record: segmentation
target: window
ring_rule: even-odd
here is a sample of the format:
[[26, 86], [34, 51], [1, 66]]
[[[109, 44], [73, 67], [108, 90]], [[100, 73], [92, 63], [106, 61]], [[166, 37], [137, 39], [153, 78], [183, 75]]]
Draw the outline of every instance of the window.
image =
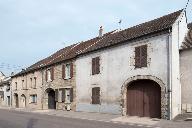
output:
[[73, 63], [71, 63], [63, 65], [62, 74], [63, 79], [69, 79], [73, 77]]
[[30, 78], [30, 85], [31, 89], [33, 85], [32, 81], [32, 78]]
[[66, 64], [65, 77], [67, 79], [71, 78], [70, 77], [70, 64]]
[[135, 47], [135, 68], [138, 68], [147, 67], [147, 45], [142, 45], [144, 46]]
[[34, 77], [34, 88], [36, 88], [36, 81], [37, 83], [36, 79], [38, 78]]
[[100, 87], [95, 87], [93, 88], [92, 89], [92, 104], [100, 104]]
[[30, 100], [31, 102], [29, 103], [37, 103], [37, 95], [35, 93], [34, 95], [30, 95]]
[[100, 72], [100, 58], [98, 57], [94, 58], [92, 58], [92, 75], [99, 74]]
[[59, 88], [61, 89], [56, 89], [55, 92], [55, 100], [59, 102], [62, 102], [69, 103], [73, 102], [73, 88]]
[[15, 82], [15, 90], [17, 90], [17, 82]]
[[24, 80], [22, 80], [22, 89], [25, 89], [24, 84]]
[[49, 82], [54, 80], [54, 68], [53, 67], [51, 68], [46, 70], [46, 81]]

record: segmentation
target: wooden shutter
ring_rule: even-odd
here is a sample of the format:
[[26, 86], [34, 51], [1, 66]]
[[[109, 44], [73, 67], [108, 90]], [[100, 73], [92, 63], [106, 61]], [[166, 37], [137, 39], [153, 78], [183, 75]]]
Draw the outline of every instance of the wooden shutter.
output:
[[140, 49], [141, 53], [141, 67], [147, 67], [147, 45], [144, 45], [140, 47], [141, 51]]
[[96, 74], [95, 73], [95, 58], [92, 58], [92, 75]]
[[65, 88], [60, 89], [62, 90], [62, 102], [65, 102]]
[[57, 88], [55, 91], [55, 100], [57, 103], [58, 99], [58, 94], [59, 90]]
[[135, 68], [140, 68], [141, 67], [140, 58], [141, 53], [140, 52], [140, 45], [139, 47], [135, 47]]
[[70, 102], [73, 102], [73, 88], [70, 88]]
[[45, 76], [46, 82], [48, 80], [48, 76], [47, 71], [46, 69]]
[[100, 104], [100, 87], [94, 87], [96, 88], [92, 88], [92, 104]]
[[70, 66], [70, 78], [74, 77], [73, 76], [73, 63], [71, 63]]
[[62, 78], [65, 79], [65, 65], [62, 65]]
[[51, 80], [54, 80], [54, 67], [52, 67], [51, 70]]
[[100, 59], [101, 58], [97, 57], [95, 59], [95, 66], [96, 74], [99, 74], [100, 72]]

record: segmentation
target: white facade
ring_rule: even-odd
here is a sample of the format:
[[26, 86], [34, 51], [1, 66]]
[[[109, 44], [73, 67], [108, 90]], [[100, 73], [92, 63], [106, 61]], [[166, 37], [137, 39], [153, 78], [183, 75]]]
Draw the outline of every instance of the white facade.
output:
[[[127, 79], [138, 76], [144, 76], [142, 77], [150, 76], [156, 78], [162, 82], [165, 95], [163, 95], [163, 99], [168, 99], [160, 105], [163, 105], [166, 112], [164, 116], [170, 119], [174, 117], [181, 112], [181, 87], [180, 82], [179, 59], [179, 49], [182, 42], [187, 31], [187, 26], [185, 14], [182, 14], [174, 24], [171, 33], [164, 34], [138, 41], [132, 42], [128, 42], [123, 45], [114, 47], [88, 54], [88, 55], [81, 56], [76, 59], [76, 84], [77, 88], [76, 92], [77, 98], [77, 111], [99, 112], [104, 113], [111, 113], [118, 114], [125, 113], [121, 105], [122, 103], [122, 88]], [[147, 44], [148, 50], [148, 64], [147, 68], [135, 69], [134, 65], [135, 47], [143, 44]], [[93, 87], [100, 87], [101, 91], [101, 104], [97, 105], [91, 104], [91, 93]], [[92, 58], [100, 56], [100, 74], [96, 75], [92, 75]]]
[[0, 105], [6, 107], [10, 107], [11, 105], [11, 86], [10, 88], [11, 84], [11, 79], [12, 78], [8, 77], [6, 78], [5, 78], [1, 81], [0, 86], [1, 97], [0, 98]]

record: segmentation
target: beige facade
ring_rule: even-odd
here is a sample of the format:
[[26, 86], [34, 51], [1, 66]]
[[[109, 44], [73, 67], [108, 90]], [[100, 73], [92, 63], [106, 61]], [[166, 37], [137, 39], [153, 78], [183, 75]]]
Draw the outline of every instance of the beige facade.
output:
[[[34, 71], [33, 73], [29, 73], [21, 76], [15, 77], [12, 78], [12, 98], [13, 96], [12, 103], [13, 107], [26, 108], [38, 109], [42, 109], [42, 72], [40, 71]], [[37, 98], [35, 102], [33, 101], [32, 100], [32, 95], [37, 95]]]
[[[12, 101], [13, 107], [23, 108], [38, 109], [49, 109], [48, 104], [48, 94], [49, 96], [48, 90], [53, 90], [55, 94], [54, 96], [55, 102], [56, 104], [55, 109], [71, 110], [75, 110], [75, 103], [74, 105], [75, 99], [75, 90], [76, 92], [75, 83], [75, 64], [73, 64], [73, 76], [68, 78], [62, 78], [63, 66], [64, 65], [74, 63], [70, 61], [68, 62], [59, 64], [35, 71], [32, 73], [28, 73], [21, 76], [13, 77], [12, 80], [12, 95], [13, 99]], [[66, 93], [59, 91], [64, 89], [66, 92], [71, 89], [73, 90], [73, 100], [68, 102], [64, 101], [61, 100], [63, 95], [67, 94]], [[54, 79], [52, 80], [47, 80], [48, 75], [47, 77], [46, 73], [49, 68], [54, 68]], [[58, 93], [55, 92], [58, 90]]]

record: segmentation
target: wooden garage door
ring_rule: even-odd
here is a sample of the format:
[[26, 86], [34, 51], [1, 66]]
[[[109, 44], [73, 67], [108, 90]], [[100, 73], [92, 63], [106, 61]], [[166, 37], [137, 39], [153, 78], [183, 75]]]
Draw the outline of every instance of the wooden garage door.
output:
[[127, 114], [130, 116], [150, 117], [153, 118], [160, 118], [161, 116], [161, 91], [160, 86], [156, 83], [152, 81], [148, 80], [140, 80], [134, 82], [130, 85], [128, 86], [127, 91]]

